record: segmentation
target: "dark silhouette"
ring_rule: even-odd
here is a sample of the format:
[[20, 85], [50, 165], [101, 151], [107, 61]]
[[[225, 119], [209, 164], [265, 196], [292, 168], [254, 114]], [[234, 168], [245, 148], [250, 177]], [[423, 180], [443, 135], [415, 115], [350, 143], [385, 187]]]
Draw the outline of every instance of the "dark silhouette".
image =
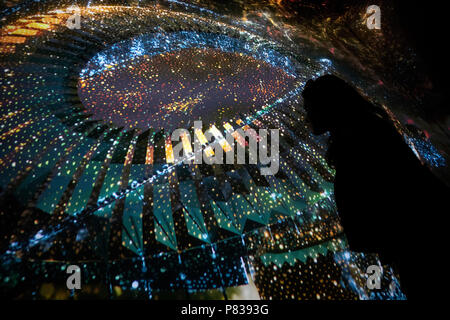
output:
[[317, 135], [330, 131], [330, 143], [327, 156], [329, 162], [336, 169], [335, 186], [335, 197], [339, 213], [351, 250], [368, 253], [378, 253], [383, 264], [391, 264], [399, 274], [401, 286], [409, 300], [424, 296], [433, 297], [436, 281], [434, 272], [439, 263], [437, 253], [440, 220], [445, 211], [437, 204], [448, 195], [448, 188], [430, 172], [427, 167], [423, 166], [395, 128], [383, 109], [372, 104], [365, 99], [351, 86], [336, 76], [327, 75], [314, 80], [308, 80], [303, 92], [304, 106], [311, 124], [313, 133]]

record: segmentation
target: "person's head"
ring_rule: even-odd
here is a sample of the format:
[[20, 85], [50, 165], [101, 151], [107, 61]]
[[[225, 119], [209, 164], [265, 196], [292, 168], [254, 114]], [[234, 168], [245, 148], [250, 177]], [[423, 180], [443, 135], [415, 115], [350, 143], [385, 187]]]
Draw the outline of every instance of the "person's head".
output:
[[367, 103], [355, 89], [343, 80], [333, 75], [325, 75], [313, 80], [308, 80], [302, 93], [304, 101], [304, 107], [307, 113], [308, 118], [311, 124], [313, 134], [318, 135], [336, 129], [341, 126], [348, 125], [352, 119], [354, 119], [361, 110]]

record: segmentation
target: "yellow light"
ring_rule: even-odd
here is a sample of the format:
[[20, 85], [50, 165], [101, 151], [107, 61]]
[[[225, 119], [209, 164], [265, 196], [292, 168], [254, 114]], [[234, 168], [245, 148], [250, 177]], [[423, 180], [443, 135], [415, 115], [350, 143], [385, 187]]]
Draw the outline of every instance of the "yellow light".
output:
[[38, 30], [28, 29], [18, 29], [14, 31], [9, 34], [16, 35], [30, 36], [34, 36], [39, 32]]
[[230, 145], [223, 136], [221, 132], [214, 126], [216, 125], [212, 125], [210, 130], [211, 130], [216, 139], [220, 142], [219, 143], [225, 152], [228, 152], [232, 150], [231, 146]]
[[208, 146], [205, 150], [205, 154], [209, 157], [210, 157], [214, 156], [214, 152], [211, 147]]
[[233, 129], [232, 125], [230, 123], [226, 122], [227, 123], [223, 123], [225, 124], [223, 125], [226, 130], [228, 131], [232, 131]]
[[17, 20], [18, 22], [23, 23], [28, 23], [33, 22], [36, 20], [28, 19], [21, 19]]
[[184, 149], [187, 154], [193, 153], [193, 149], [192, 148], [191, 143], [188, 138], [187, 134], [183, 133], [181, 136], [183, 147], [183, 151]]
[[219, 130], [214, 126], [216, 125], [212, 125], [210, 129], [215, 137], [217, 138], [215, 139], [223, 139], [223, 137]]
[[229, 143], [224, 139], [224, 140], [219, 141], [220, 144], [225, 152], [233, 151], [232, 150], [232, 149]]
[[195, 133], [201, 144], [206, 145], [208, 142], [204, 134], [203, 133], [200, 129], [195, 129]]
[[32, 28], [43, 30], [46, 30], [51, 28], [52, 27], [48, 24], [40, 23], [32, 22], [34, 23], [30, 23], [26, 25], [27, 27]]

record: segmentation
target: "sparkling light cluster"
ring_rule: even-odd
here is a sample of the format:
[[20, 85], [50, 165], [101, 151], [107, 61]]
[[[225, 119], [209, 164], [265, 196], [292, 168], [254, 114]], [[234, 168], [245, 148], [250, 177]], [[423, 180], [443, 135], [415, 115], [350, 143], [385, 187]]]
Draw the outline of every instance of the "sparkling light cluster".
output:
[[252, 111], [272, 102], [295, 85], [295, 77], [288, 72], [292, 64], [273, 50], [261, 48], [253, 44], [257, 53], [250, 55], [250, 45], [228, 37], [211, 34], [201, 34], [190, 32], [179, 32], [167, 36], [158, 33], [144, 36], [117, 44], [94, 57], [81, 72], [79, 85], [80, 97], [86, 108], [86, 112], [94, 112], [94, 119], [109, 119], [118, 126], [135, 127], [146, 129], [150, 127], [172, 129], [192, 126], [193, 120], [202, 120], [208, 123], [215, 122], [219, 123], [221, 119], [233, 117], [236, 113]]

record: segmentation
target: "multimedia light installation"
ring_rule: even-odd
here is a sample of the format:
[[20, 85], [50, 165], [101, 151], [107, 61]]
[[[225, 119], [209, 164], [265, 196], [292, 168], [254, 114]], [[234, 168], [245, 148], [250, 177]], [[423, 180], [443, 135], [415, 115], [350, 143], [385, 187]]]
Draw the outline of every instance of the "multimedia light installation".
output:
[[[258, 24], [233, 19], [190, 5], [173, 8], [169, 6], [80, 6], [81, 28], [68, 29], [66, 23], [73, 13], [67, 6], [55, 7], [16, 20], [1, 28], [0, 53], [2, 61], [1, 94], [0, 177], [3, 201], [14, 205], [5, 219], [11, 229], [1, 241], [0, 287], [3, 293], [38, 298], [60, 298], [92, 296], [107, 298], [156, 298], [184, 296], [232, 298], [239, 286], [255, 284], [258, 297], [268, 299], [326, 299], [403, 298], [397, 285], [372, 297], [363, 285], [367, 266], [378, 262], [376, 257], [349, 252], [334, 204], [332, 184], [334, 172], [325, 161], [326, 139], [310, 135], [299, 95], [307, 80], [335, 70], [332, 61], [325, 57], [309, 58], [307, 46], [295, 47], [287, 39], [275, 41]], [[211, 127], [226, 154], [231, 148], [221, 139], [229, 133], [241, 145], [259, 137], [253, 133], [259, 129], [280, 129], [279, 171], [274, 175], [260, 175], [261, 164], [199, 164], [174, 161], [171, 132], [178, 128], [186, 128], [192, 137], [198, 138], [207, 157], [214, 155], [202, 132]], [[67, 292], [65, 268], [70, 264], [81, 266], [83, 290]], [[385, 281], [397, 281], [388, 269], [383, 275]], [[184, 146], [189, 149], [188, 135], [180, 137]], [[200, 119], [205, 127], [195, 129], [193, 123]], [[439, 163], [437, 150], [433, 159]]]

